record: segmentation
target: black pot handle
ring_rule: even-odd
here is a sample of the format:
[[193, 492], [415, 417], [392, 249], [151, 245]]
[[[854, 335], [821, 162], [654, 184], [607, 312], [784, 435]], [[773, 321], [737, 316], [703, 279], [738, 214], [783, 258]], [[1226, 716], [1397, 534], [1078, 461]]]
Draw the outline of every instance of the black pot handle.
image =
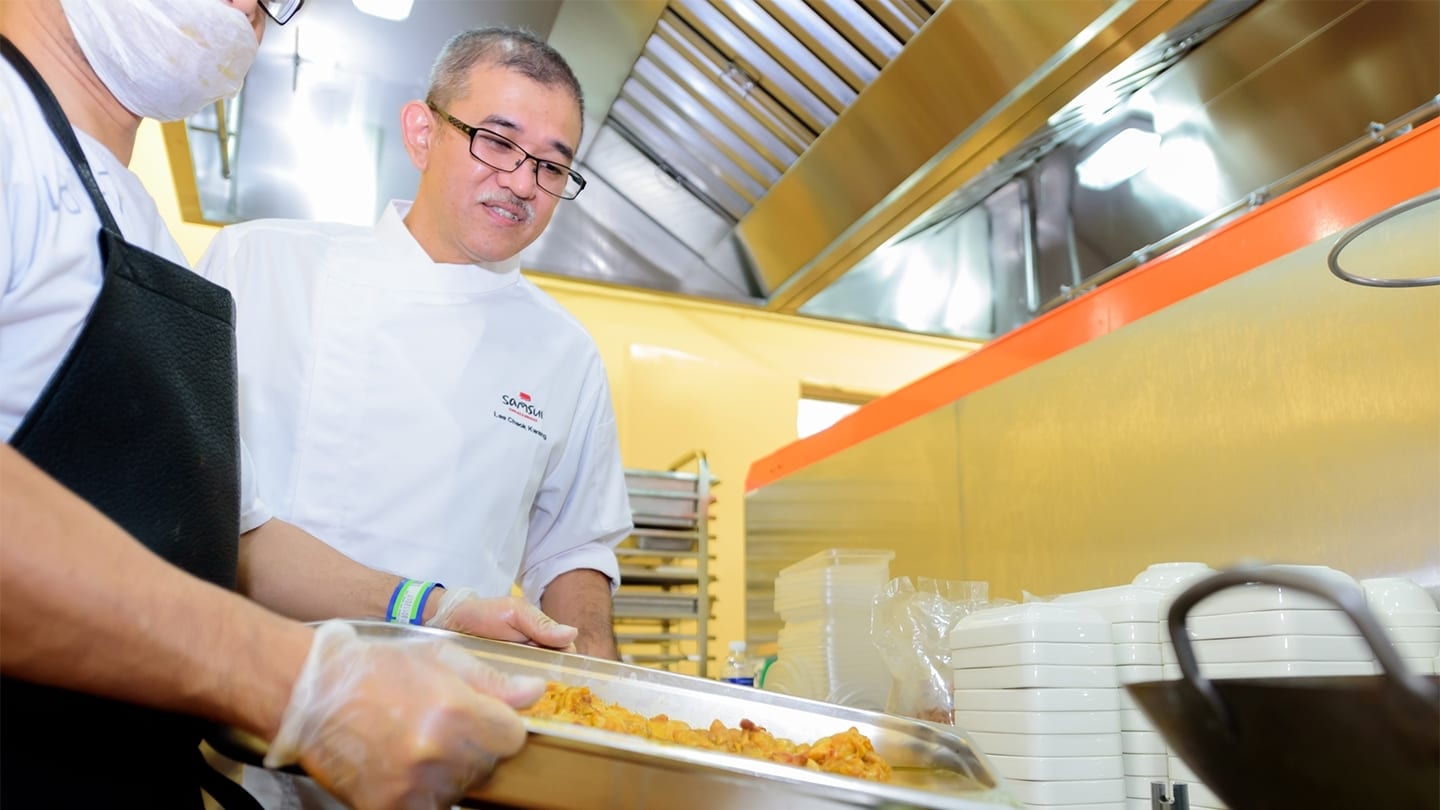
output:
[[1177, 596], [1168, 612], [1168, 630], [1183, 678], [1207, 700], [1218, 717], [1229, 727], [1233, 728], [1232, 718], [1213, 682], [1201, 675], [1193, 647], [1185, 626], [1188, 612], [1203, 599], [1219, 591], [1233, 586], [1254, 583], [1271, 584], [1307, 592], [1331, 601], [1344, 612], [1360, 631], [1390, 682], [1423, 705], [1440, 709], [1440, 685], [1412, 672], [1403, 664], [1378, 620], [1366, 604], [1362, 589], [1339, 585], [1312, 575], [1276, 567], [1248, 566], [1227, 569], [1193, 584]]

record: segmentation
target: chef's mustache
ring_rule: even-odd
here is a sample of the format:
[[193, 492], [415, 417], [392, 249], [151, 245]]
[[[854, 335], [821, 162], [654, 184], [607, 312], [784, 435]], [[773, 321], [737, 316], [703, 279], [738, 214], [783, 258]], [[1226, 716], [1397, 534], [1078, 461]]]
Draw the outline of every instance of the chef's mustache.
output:
[[508, 206], [520, 212], [522, 222], [527, 223], [533, 221], [535, 215], [533, 207], [529, 202], [510, 193], [499, 190], [482, 192], [477, 201], [482, 204], [497, 203]]

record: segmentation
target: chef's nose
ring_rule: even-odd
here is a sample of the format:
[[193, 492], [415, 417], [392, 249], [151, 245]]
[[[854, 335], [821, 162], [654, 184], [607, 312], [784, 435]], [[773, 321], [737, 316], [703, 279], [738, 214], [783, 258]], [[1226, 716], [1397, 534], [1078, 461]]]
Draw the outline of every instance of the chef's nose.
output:
[[257, 42], [262, 38], [265, 27], [265, 15], [259, 4], [259, 0], [219, 0], [245, 14], [256, 34]]

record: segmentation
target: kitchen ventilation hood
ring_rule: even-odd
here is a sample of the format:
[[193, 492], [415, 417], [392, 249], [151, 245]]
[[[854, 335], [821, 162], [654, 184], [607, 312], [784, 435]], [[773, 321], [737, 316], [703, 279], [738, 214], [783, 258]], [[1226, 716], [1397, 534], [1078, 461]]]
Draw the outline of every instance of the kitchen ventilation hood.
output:
[[[416, 182], [395, 126], [401, 103], [422, 93], [429, 60], [452, 32], [477, 25], [521, 25], [546, 37], [574, 64], [587, 93], [586, 137], [578, 161], [590, 184], [580, 198], [559, 208], [551, 227], [522, 257], [531, 270], [797, 313], [951, 336], [990, 337], [1028, 319], [1115, 261], [1361, 134], [1368, 121], [1385, 121], [1436, 94], [1434, 3], [1427, 0], [1300, 2], [1237, 0], [824, 0], [606, 0], [442, 2], [420, 0], [403, 24], [367, 18], [345, 3], [317, 3], [289, 26], [271, 29], [242, 95], [167, 131], [186, 217], [218, 223], [273, 215], [370, 221], [386, 199], [409, 197]], [[1167, 198], [1164, 172], [1142, 172], [1105, 190], [1075, 187], [1075, 168], [1126, 116], [1143, 131], [1187, 121], [1217, 167], [1210, 199], [1178, 205]], [[1269, 106], [1236, 104], [1257, 83], [1267, 88]], [[1286, 108], [1288, 98], [1304, 98], [1307, 116]], [[1308, 85], [1307, 67], [1330, 88]]]

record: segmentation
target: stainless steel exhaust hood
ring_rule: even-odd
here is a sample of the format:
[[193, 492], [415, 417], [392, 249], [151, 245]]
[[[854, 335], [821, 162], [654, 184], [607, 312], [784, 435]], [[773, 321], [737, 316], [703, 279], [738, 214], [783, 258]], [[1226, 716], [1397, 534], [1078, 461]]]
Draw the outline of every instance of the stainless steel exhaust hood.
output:
[[[188, 217], [220, 222], [267, 216], [369, 219], [386, 199], [411, 195], [415, 180], [394, 125], [400, 103], [423, 92], [425, 64], [451, 32], [474, 25], [519, 24], [549, 38], [575, 64], [590, 103], [580, 168], [592, 182], [580, 199], [561, 206], [551, 227], [522, 257], [531, 270], [954, 337], [989, 337], [1022, 322], [1114, 261], [1240, 196], [1436, 94], [1434, 0], [1304, 2], [1239, 0], [587, 0], [540, 2], [418, 2], [410, 20], [393, 24], [364, 17], [347, 3], [319, 4], [285, 29], [272, 29], [241, 99], [229, 107], [228, 126], [212, 114], [193, 119], [172, 151]], [[1211, 203], [1175, 204], [1175, 179], [1155, 170], [1102, 191], [1076, 186], [1075, 171], [1106, 130], [1131, 113], [1155, 130], [1187, 120], [1172, 142], [1202, 140], [1216, 173]], [[1132, 109], [1131, 95], [1147, 87], [1147, 109]], [[1263, 85], [1264, 103], [1240, 102]], [[321, 128], [301, 133], [299, 120], [310, 119]], [[1287, 98], [1309, 99], [1291, 110]]]

